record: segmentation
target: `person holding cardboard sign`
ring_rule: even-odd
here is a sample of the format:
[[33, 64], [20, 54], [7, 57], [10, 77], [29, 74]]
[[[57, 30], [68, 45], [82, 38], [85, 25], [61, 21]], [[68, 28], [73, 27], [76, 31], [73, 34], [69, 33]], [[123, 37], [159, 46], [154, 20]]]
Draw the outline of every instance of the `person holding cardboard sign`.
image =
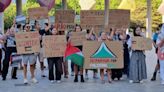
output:
[[[105, 41], [112, 41], [113, 35], [114, 32], [112, 30], [112, 34], [111, 32], [110, 36], [106, 34], [108, 33], [104, 32], [101, 33], [99, 39], [98, 37], [98, 41], [102, 42]], [[100, 73], [102, 84], [106, 83], [105, 82], [104, 77], [104, 69], [100, 69]], [[110, 83], [112, 83], [111, 76], [111, 69], [107, 69], [108, 81]]]
[[[143, 50], [134, 50], [133, 48], [131, 57], [130, 61], [129, 72], [129, 82], [132, 83], [143, 83], [143, 80], [146, 79], [147, 79], [146, 64], [145, 59], [145, 55]], [[141, 28], [140, 27], [136, 27], [133, 33], [134, 33], [134, 37], [135, 36], [141, 37], [142, 36], [141, 32]]]
[[[92, 30], [87, 29], [86, 32], [87, 30], [86, 38], [87, 40], [92, 41], [97, 40], [97, 37], [95, 33], [94, 32], [94, 28], [90, 29]], [[93, 71], [93, 78], [96, 79], [97, 79], [97, 69], [92, 69]], [[88, 69], [86, 69], [85, 72], [85, 78], [88, 79]]]
[[[78, 82], [78, 71], [80, 68], [81, 81], [82, 82], [84, 82], [83, 71], [83, 67], [79, 67], [79, 66], [71, 62], [74, 67], [73, 68], [73, 69], [75, 73], [75, 77], [74, 82]], [[76, 25], [75, 30], [75, 32], [81, 32], [82, 30], [81, 26], [80, 25]], [[69, 34], [68, 39], [68, 43], [71, 43], [71, 36]], [[80, 46], [74, 46], [76, 47], [82, 51], [82, 45]]]
[[[34, 83], [38, 83], [38, 82], [35, 77], [34, 70], [35, 72], [35, 64], [37, 60], [37, 56], [33, 53], [31, 54], [23, 54], [23, 62], [24, 64], [23, 68], [24, 78], [24, 84], [28, 84], [27, 75], [27, 66], [29, 61], [30, 67], [31, 77], [31, 81]], [[30, 25], [29, 24], [25, 24], [24, 29], [25, 32], [30, 32]]]

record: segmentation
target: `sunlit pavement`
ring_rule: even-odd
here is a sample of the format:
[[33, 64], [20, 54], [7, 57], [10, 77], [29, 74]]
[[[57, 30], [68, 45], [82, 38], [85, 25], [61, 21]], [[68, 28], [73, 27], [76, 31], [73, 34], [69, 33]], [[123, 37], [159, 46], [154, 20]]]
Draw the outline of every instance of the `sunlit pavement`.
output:
[[[85, 83], [74, 83], [73, 81], [73, 77], [71, 76], [70, 75], [68, 79], [62, 78], [62, 83], [51, 83], [46, 76], [46, 78], [41, 78], [39, 66], [37, 67], [36, 74], [36, 78], [38, 79], [39, 83], [35, 84], [31, 84], [33, 83], [29, 82], [30, 84], [25, 86], [24, 84], [23, 86], [23, 74], [22, 70], [19, 70], [18, 73], [18, 80], [11, 80], [10, 73], [9, 71], [9, 73], [6, 81], [1, 81], [0, 79], [0, 92], [164, 92], [164, 85], [161, 85], [160, 82], [159, 74], [158, 72], [157, 81], [153, 82], [150, 81], [150, 79], [153, 73], [156, 62], [156, 58], [157, 58], [154, 52], [156, 52], [153, 50], [151, 51], [147, 51], [146, 54], [147, 69], [148, 79], [143, 82], [145, 83], [140, 84], [138, 83], [130, 84], [126, 78], [126, 76], [120, 81], [113, 81], [112, 84], [109, 84], [106, 80], [106, 83], [102, 85], [100, 79], [94, 80], [92, 77], [92, 73], [90, 70], [89, 75], [89, 80], [86, 80]], [[28, 71], [28, 78], [30, 82], [30, 75], [30, 74]], [[47, 68], [45, 72], [47, 76], [48, 75], [48, 71]], [[70, 71], [70, 68], [69, 69]], [[80, 76], [79, 77], [80, 79]]]

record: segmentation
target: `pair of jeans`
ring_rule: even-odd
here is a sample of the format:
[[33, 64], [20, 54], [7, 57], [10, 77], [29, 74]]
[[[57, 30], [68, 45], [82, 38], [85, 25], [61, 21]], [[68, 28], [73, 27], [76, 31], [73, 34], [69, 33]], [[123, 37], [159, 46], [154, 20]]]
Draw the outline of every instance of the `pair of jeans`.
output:
[[160, 77], [163, 82], [164, 80], [164, 60], [160, 60]]
[[[8, 73], [9, 65], [10, 58], [12, 53], [15, 52], [16, 52], [16, 47], [7, 47], [5, 53], [5, 57], [3, 63], [2, 76], [3, 78], [7, 78], [6, 77]], [[17, 69], [15, 68], [12, 74], [12, 77], [16, 77], [16, 73]]]
[[62, 58], [60, 57], [55, 57], [51, 58], [47, 58], [48, 62], [49, 74], [49, 80], [54, 80], [54, 64], [55, 66], [55, 70], [56, 80], [61, 80], [62, 70]]

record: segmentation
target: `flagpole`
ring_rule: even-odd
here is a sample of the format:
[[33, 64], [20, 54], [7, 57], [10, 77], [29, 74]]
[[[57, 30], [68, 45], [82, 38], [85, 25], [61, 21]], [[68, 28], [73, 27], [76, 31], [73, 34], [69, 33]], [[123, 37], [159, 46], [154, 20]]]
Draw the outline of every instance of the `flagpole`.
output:
[[[105, 0], [105, 4], [104, 15], [105, 15], [104, 20], [104, 28], [107, 28], [108, 27], [109, 19], [109, 4], [110, 0]], [[105, 31], [105, 30], [104, 29], [104, 31]]]

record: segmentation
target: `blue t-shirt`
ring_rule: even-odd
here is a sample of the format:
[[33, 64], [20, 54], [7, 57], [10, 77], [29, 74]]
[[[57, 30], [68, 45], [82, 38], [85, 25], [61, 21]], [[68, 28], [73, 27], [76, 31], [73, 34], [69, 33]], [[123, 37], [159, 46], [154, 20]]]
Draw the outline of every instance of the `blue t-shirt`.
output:
[[155, 43], [158, 37], [158, 33], [154, 33], [153, 38], [153, 40]]

